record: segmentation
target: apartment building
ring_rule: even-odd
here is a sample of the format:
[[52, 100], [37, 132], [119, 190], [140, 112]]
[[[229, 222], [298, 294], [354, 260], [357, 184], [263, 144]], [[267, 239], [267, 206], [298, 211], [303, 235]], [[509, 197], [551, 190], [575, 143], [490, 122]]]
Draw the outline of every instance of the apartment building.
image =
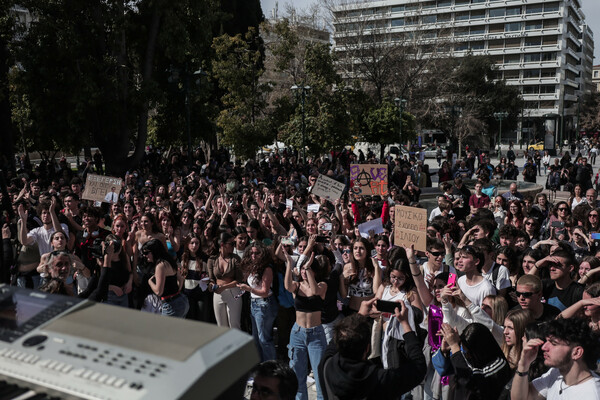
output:
[[[347, 2], [334, 10], [335, 50], [341, 52], [345, 51], [344, 43], [360, 29], [375, 29], [386, 33], [380, 37], [391, 45], [400, 45], [409, 38], [416, 38], [423, 43], [423, 51], [432, 48], [431, 43], [444, 41], [447, 54], [452, 57], [462, 57], [469, 54], [490, 56], [499, 68], [498, 78], [506, 80], [507, 84], [519, 87], [525, 106], [516, 132], [503, 132], [503, 142], [538, 139], [546, 141], [548, 147], [573, 137], [576, 131], [578, 102], [583, 94], [592, 90], [592, 71], [594, 46], [593, 33], [586, 23], [580, 0], [389, 0], [381, 1]], [[548, 143], [548, 137], [553, 138], [554, 143]]]

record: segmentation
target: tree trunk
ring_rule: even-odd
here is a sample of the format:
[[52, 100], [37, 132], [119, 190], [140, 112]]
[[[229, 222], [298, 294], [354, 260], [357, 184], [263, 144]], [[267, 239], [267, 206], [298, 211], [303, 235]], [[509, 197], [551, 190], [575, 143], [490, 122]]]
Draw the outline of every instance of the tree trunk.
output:
[[3, 71], [0, 76], [0, 141], [2, 144], [0, 147], [0, 168], [4, 168], [11, 170], [15, 170], [14, 145], [14, 131], [11, 119], [11, 109], [9, 99], [8, 77], [9, 65], [9, 51], [6, 43], [3, 39], [0, 43], [0, 63]]

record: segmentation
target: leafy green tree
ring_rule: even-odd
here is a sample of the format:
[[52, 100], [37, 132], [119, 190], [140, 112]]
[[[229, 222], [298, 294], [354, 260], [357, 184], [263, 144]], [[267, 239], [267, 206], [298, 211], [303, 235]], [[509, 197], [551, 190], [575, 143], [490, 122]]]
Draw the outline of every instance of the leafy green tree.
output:
[[225, 34], [215, 38], [213, 42], [215, 57], [212, 63], [212, 75], [216, 80], [223, 93], [221, 100], [223, 107], [217, 119], [217, 125], [221, 133], [220, 143], [226, 146], [231, 146], [237, 156], [244, 158], [254, 157], [259, 146], [269, 143], [268, 127], [269, 123], [265, 115], [266, 102], [265, 98], [270, 89], [270, 85], [259, 80], [264, 71], [262, 64], [262, 55], [260, 50], [254, 50], [258, 45], [259, 38], [255, 29], [251, 27], [245, 35], [238, 34], [234, 36]]
[[[477, 119], [478, 123], [467, 123], [468, 126], [488, 127], [492, 132], [498, 131], [498, 123], [493, 116], [494, 112], [503, 111], [510, 113], [508, 118], [502, 122], [505, 129], [514, 129], [518, 121], [517, 117], [522, 109], [522, 100], [517, 87], [507, 85], [505, 81], [497, 79], [497, 68], [492, 59], [486, 56], [467, 56], [459, 59], [448, 60], [446, 67], [446, 72], [440, 75], [436, 96], [431, 98], [438, 100], [430, 102], [435, 110], [429, 114], [430, 118], [424, 122], [430, 126], [434, 126], [454, 135], [455, 140], [458, 131], [454, 129], [458, 123], [459, 113], [452, 110], [468, 110], [468, 120], [473, 121]], [[462, 132], [469, 132], [473, 129], [463, 129]], [[466, 123], [462, 121], [461, 127]]]
[[[338, 149], [353, 142], [352, 138], [358, 134], [357, 130], [356, 117], [349, 113], [348, 104], [351, 99], [360, 97], [360, 92], [344, 85], [341, 77], [337, 74], [334, 57], [328, 44], [318, 43], [310, 43], [305, 46], [304, 67], [303, 75], [307, 78], [304, 82], [297, 82], [298, 86], [311, 86], [310, 96], [305, 102], [306, 125], [305, 130], [305, 143], [310, 154], [321, 154], [332, 149]], [[282, 137], [285, 143], [298, 148], [302, 148], [302, 128], [301, 124], [302, 116], [300, 105], [298, 101], [296, 112], [288, 123], [282, 127]]]
[[40, 137], [52, 137], [61, 149], [75, 151], [83, 147], [98, 146], [103, 154], [109, 173], [119, 175], [139, 162], [143, 156], [148, 132], [149, 113], [165, 96], [163, 88], [167, 78], [164, 66], [174, 62], [180, 65], [199, 56], [198, 47], [209, 48], [212, 22], [216, 19], [212, 0], [158, 0], [150, 2], [126, 2], [119, 0], [75, 2], [63, 0], [50, 1], [22, 0], [22, 5], [29, 9], [36, 18], [20, 43], [18, 58], [24, 68], [18, 79], [18, 90], [28, 96], [34, 128]]
[[[407, 112], [402, 112], [402, 119], [400, 122], [400, 114], [398, 109], [394, 103], [388, 100], [384, 100], [379, 106], [374, 107], [368, 111], [364, 120], [363, 140], [370, 143], [376, 143], [380, 144], [380, 157], [383, 158], [384, 154], [384, 149], [386, 145], [396, 143], [401, 144], [414, 139], [416, 135], [415, 127], [416, 123], [415, 117]], [[402, 124], [402, 131], [400, 137], [400, 124]]]

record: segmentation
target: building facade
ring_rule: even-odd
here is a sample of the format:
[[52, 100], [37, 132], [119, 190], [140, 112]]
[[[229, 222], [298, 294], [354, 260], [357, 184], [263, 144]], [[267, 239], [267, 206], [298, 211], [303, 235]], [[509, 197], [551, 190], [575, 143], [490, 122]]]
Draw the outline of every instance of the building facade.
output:
[[600, 92], [600, 65], [594, 65], [593, 68], [593, 78], [592, 76], [593, 90], [595, 92]]
[[[546, 140], [546, 148], [554, 148], [555, 144], [574, 137], [577, 127], [578, 104], [584, 93], [592, 91], [592, 71], [594, 44], [592, 31], [586, 24], [579, 0], [389, 0], [385, 1], [370, 1], [343, 4], [334, 11], [335, 47], [336, 51], [344, 51], [344, 39], [357, 34], [358, 27], [385, 30], [391, 43], [396, 42], [400, 45], [408, 37], [417, 35], [427, 49], [432, 42], [444, 42], [447, 55], [451, 57], [462, 57], [468, 54], [490, 56], [497, 66], [499, 79], [505, 79], [508, 85], [518, 86], [524, 101], [524, 107], [517, 132], [505, 132], [502, 137], [504, 142], [517, 141]], [[550, 137], [554, 143], [549, 143]]]

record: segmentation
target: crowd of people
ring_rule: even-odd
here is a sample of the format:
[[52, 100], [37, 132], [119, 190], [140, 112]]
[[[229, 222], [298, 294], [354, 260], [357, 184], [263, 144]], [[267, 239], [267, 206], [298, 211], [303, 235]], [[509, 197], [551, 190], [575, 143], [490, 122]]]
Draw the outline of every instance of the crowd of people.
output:
[[[254, 371], [258, 399], [281, 389], [281, 398], [307, 399], [312, 374], [318, 399], [412, 398], [417, 399], [469, 399], [600, 398], [600, 378], [596, 375], [600, 326], [600, 209], [592, 182], [593, 170], [583, 156], [572, 162], [548, 158], [548, 165], [560, 165], [561, 176], [568, 170], [566, 185], [572, 182], [573, 196], [567, 201], [550, 202], [546, 195], [523, 196], [515, 182], [502, 194], [492, 181], [516, 166], [508, 159], [493, 167], [485, 155], [469, 152], [464, 160], [440, 162], [438, 207], [430, 211], [425, 252], [394, 242], [395, 205], [418, 207], [425, 168], [420, 160], [389, 156], [383, 160], [364, 158], [365, 164], [388, 163], [388, 192], [382, 196], [356, 196], [349, 177], [350, 164], [359, 162], [358, 156], [347, 149], [301, 163], [295, 153], [275, 153], [259, 161], [233, 162], [224, 149], [207, 158], [200, 150], [186, 160], [185, 153], [149, 149], [140, 168], [125, 173], [122, 187], [110, 192], [100, 207], [82, 198], [86, 174], [103, 167], [88, 161], [75, 173], [65, 161], [2, 173], [3, 241], [1, 281], [15, 285], [244, 330], [253, 335], [261, 362]], [[347, 185], [340, 199], [320, 198], [311, 191], [321, 173]], [[359, 231], [358, 224], [381, 218], [382, 233]], [[466, 180], [476, 175], [474, 187]]]

